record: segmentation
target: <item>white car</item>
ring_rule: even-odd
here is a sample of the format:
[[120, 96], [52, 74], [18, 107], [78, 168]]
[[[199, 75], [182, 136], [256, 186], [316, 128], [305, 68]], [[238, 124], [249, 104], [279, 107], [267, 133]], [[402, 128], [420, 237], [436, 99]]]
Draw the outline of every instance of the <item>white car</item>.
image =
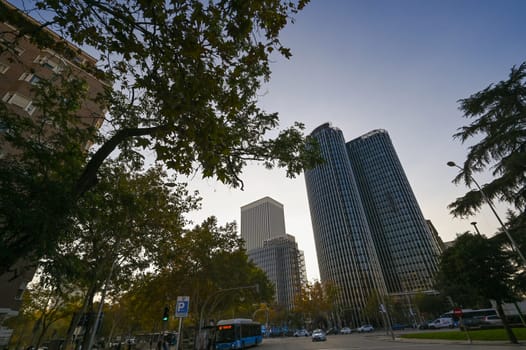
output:
[[369, 324], [366, 324], [361, 326], [356, 330], [361, 333], [364, 332], [370, 332], [374, 331], [374, 327], [373, 326]]
[[340, 331], [341, 334], [351, 334], [352, 332], [351, 328], [347, 327], [343, 327]]
[[449, 328], [453, 328], [454, 326], [453, 319], [451, 318], [439, 318], [433, 321], [428, 324], [429, 329]]

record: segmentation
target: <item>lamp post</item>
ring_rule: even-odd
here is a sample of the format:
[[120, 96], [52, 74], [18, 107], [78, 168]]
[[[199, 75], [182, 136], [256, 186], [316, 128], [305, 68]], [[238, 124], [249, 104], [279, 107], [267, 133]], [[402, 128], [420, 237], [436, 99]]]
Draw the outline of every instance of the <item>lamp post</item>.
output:
[[257, 313], [261, 311], [265, 311], [266, 313], [265, 331], [266, 332], [268, 332], [269, 318], [269, 309], [267, 305], [266, 304], [264, 309], [262, 309], [260, 308], [254, 311], [254, 312], [252, 315], [252, 320], [254, 320]]
[[[481, 193], [484, 200], [488, 205], [497, 219], [502, 229], [505, 233], [510, 242], [512, 249], [518, 254], [522, 261], [526, 267], [526, 259], [522, 253], [519, 249], [518, 246], [498, 214], [497, 213], [491, 200], [488, 198], [483, 190], [476, 180], [470, 174], [469, 176], [470, 180], [475, 184], [477, 188]], [[450, 161], [446, 164], [451, 167], [455, 167], [463, 171], [463, 168], [459, 166], [453, 161]], [[476, 222], [474, 225], [476, 229]], [[477, 233], [479, 233], [477, 228]]]
[[474, 221], [470, 223], [473, 227], [474, 226], [476, 233], [480, 236], [481, 234], [477, 226], [477, 222]]
[[225, 292], [240, 290], [245, 289], [255, 289], [258, 293], [259, 291], [259, 285], [255, 285], [245, 286], [222, 289], [218, 290], [207, 297], [201, 309], [199, 321], [199, 329], [203, 328], [204, 318], [204, 314], [209, 301], [211, 300], [211, 298]]

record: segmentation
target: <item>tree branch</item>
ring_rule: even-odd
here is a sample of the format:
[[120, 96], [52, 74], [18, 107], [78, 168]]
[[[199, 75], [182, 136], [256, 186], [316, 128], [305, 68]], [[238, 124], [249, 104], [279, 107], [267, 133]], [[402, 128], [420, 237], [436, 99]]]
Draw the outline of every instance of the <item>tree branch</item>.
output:
[[82, 174], [76, 184], [73, 192], [74, 198], [79, 198], [87, 191], [97, 183], [97, 174], [98, 170], [104, 161], [117, 147], [122, 142], [125, 140], [133, 137], [151, 135], [165, 127], [165, 125], [147, 128], [142, 128], [124, 129], [120, 130], [98, 149], [96, 153], [92, 157], [87, 164]]

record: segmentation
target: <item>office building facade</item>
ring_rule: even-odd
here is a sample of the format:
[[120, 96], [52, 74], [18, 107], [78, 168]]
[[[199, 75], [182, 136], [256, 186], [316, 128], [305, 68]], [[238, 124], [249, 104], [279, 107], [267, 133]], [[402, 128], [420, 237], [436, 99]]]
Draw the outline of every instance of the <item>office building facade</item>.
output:
[[282, 204], [269, 197], [265, 197], [241, 207], [241, 236], [245, 241], [245, 247], [247, 251], [262, 247], [265, 240], [286, 235], [284, 212]]
[[303, 252], [298, 247], [293, 236], [286, 234], [285, 227], [284, 209], [282, 204], [269, 197], [265, 197], [241, 207], [241, 236], [245, 241], [245, 245], [249, 259], [265, 272], [275, 288], [275, 299], [276, 303], [288, 309], [292, 309], [296, 295], [301, 292], [301, 287], [306, 281], [306, 272]]
[[317, 139], [326, 162], [314, 169], [306, 171], [305, 176], [313, 229], [322, 281], [331, 281], [339, 287], [341, 296], [338, 301], [341, 308], [352, 310], [352, 322], [358, 323], [365, 321], [362, 315], [354, 310], [363, 310], [371, 296], [377, 296], [380, 301], [384, 295], [403, 295], [430, 290], [441, 250], [422, 214], [387, 132], [383, 130], [376, 130], [346, 143], [342, 131], [326, 123], [315, 129], [311, 135]]
[[325, 124], [313, 130], [312, 134], [319, 143], [325, 163], [305, 172], [307, 190], [321, 281], [333, 283], [339, 290], [336, 303], [342, 310], [346, 310], [347, 318], [356, 326], [367, 319], [365, 311], [367, 304], [381, 300], [387, 293], [387, 289], [373, 242], [362, 201], [347, 154], [343, 133], [338, 129]]
[[286, 235], [266, 240], [261, 248], [252, 249], [247, 253], [250, 260], [254, 262], [259, 267], [266, 272], [268, 278], [275, 285], [275, 299], [276, 303], [290, 310], [294, 307], [295, 298], [301, 293], [301, 285], [306, 281], [303, 251], [299, 250], [295, 238], [291, 235]]
[[389, 294], [412, 292], [425, 292], [432, 290], [434, 278], [438, 268], [438, 261], [441, 249], [427, 222], [422, 213], [388, 133], [384, 130], [375, 130], [346, 143], [350, 163], [355, 175], [374, 243], [380, 262]]

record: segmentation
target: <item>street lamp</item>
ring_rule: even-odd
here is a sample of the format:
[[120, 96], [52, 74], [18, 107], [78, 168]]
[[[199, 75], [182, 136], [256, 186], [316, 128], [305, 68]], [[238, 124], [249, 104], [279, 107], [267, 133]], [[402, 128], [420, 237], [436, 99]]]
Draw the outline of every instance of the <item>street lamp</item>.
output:
[[245, 289], [255, 289], [259, 294], [259, 286], [260, 285], [256, 284], [255, 285], [245, 286], [236, 287], [218, 290], [210, 295], [208, 297], [203, 304], [202, 308], [201, 309], [199, 321], [199, 327], [200, 331], [203, 327], [204, 319], [204, 314], [209, 301], [211, 300], [211, 298], [225, 292], [234, 291]]
[[480, 236], [481, 234], [477, 226], [477, 222], [474, 221], [474, 222], [469, 223], [474, 226], [476, 233]]
[[[522, 260], [524, 265], [526, 266], [526, 259], [519, 249], [518, 246], [501, 219], [497, 213], [491, 200], [488, 198], [483, 190], [476, 180], [470, 175], [468, 175], [471, 181], [475, 184], [477, 188], [480, 192], [483, 198], [490, 208], [496, 217], [500, 224], [502, 229], [505, 233], [510, 242], [512, 249], [519, 255]], [[446, 164], [451, 167], [455, 167], [463, 171], [464, 169], [456, 164], [454, 161], [450, 161]], [[478, 228], [477, 231], [478, 233]]]

